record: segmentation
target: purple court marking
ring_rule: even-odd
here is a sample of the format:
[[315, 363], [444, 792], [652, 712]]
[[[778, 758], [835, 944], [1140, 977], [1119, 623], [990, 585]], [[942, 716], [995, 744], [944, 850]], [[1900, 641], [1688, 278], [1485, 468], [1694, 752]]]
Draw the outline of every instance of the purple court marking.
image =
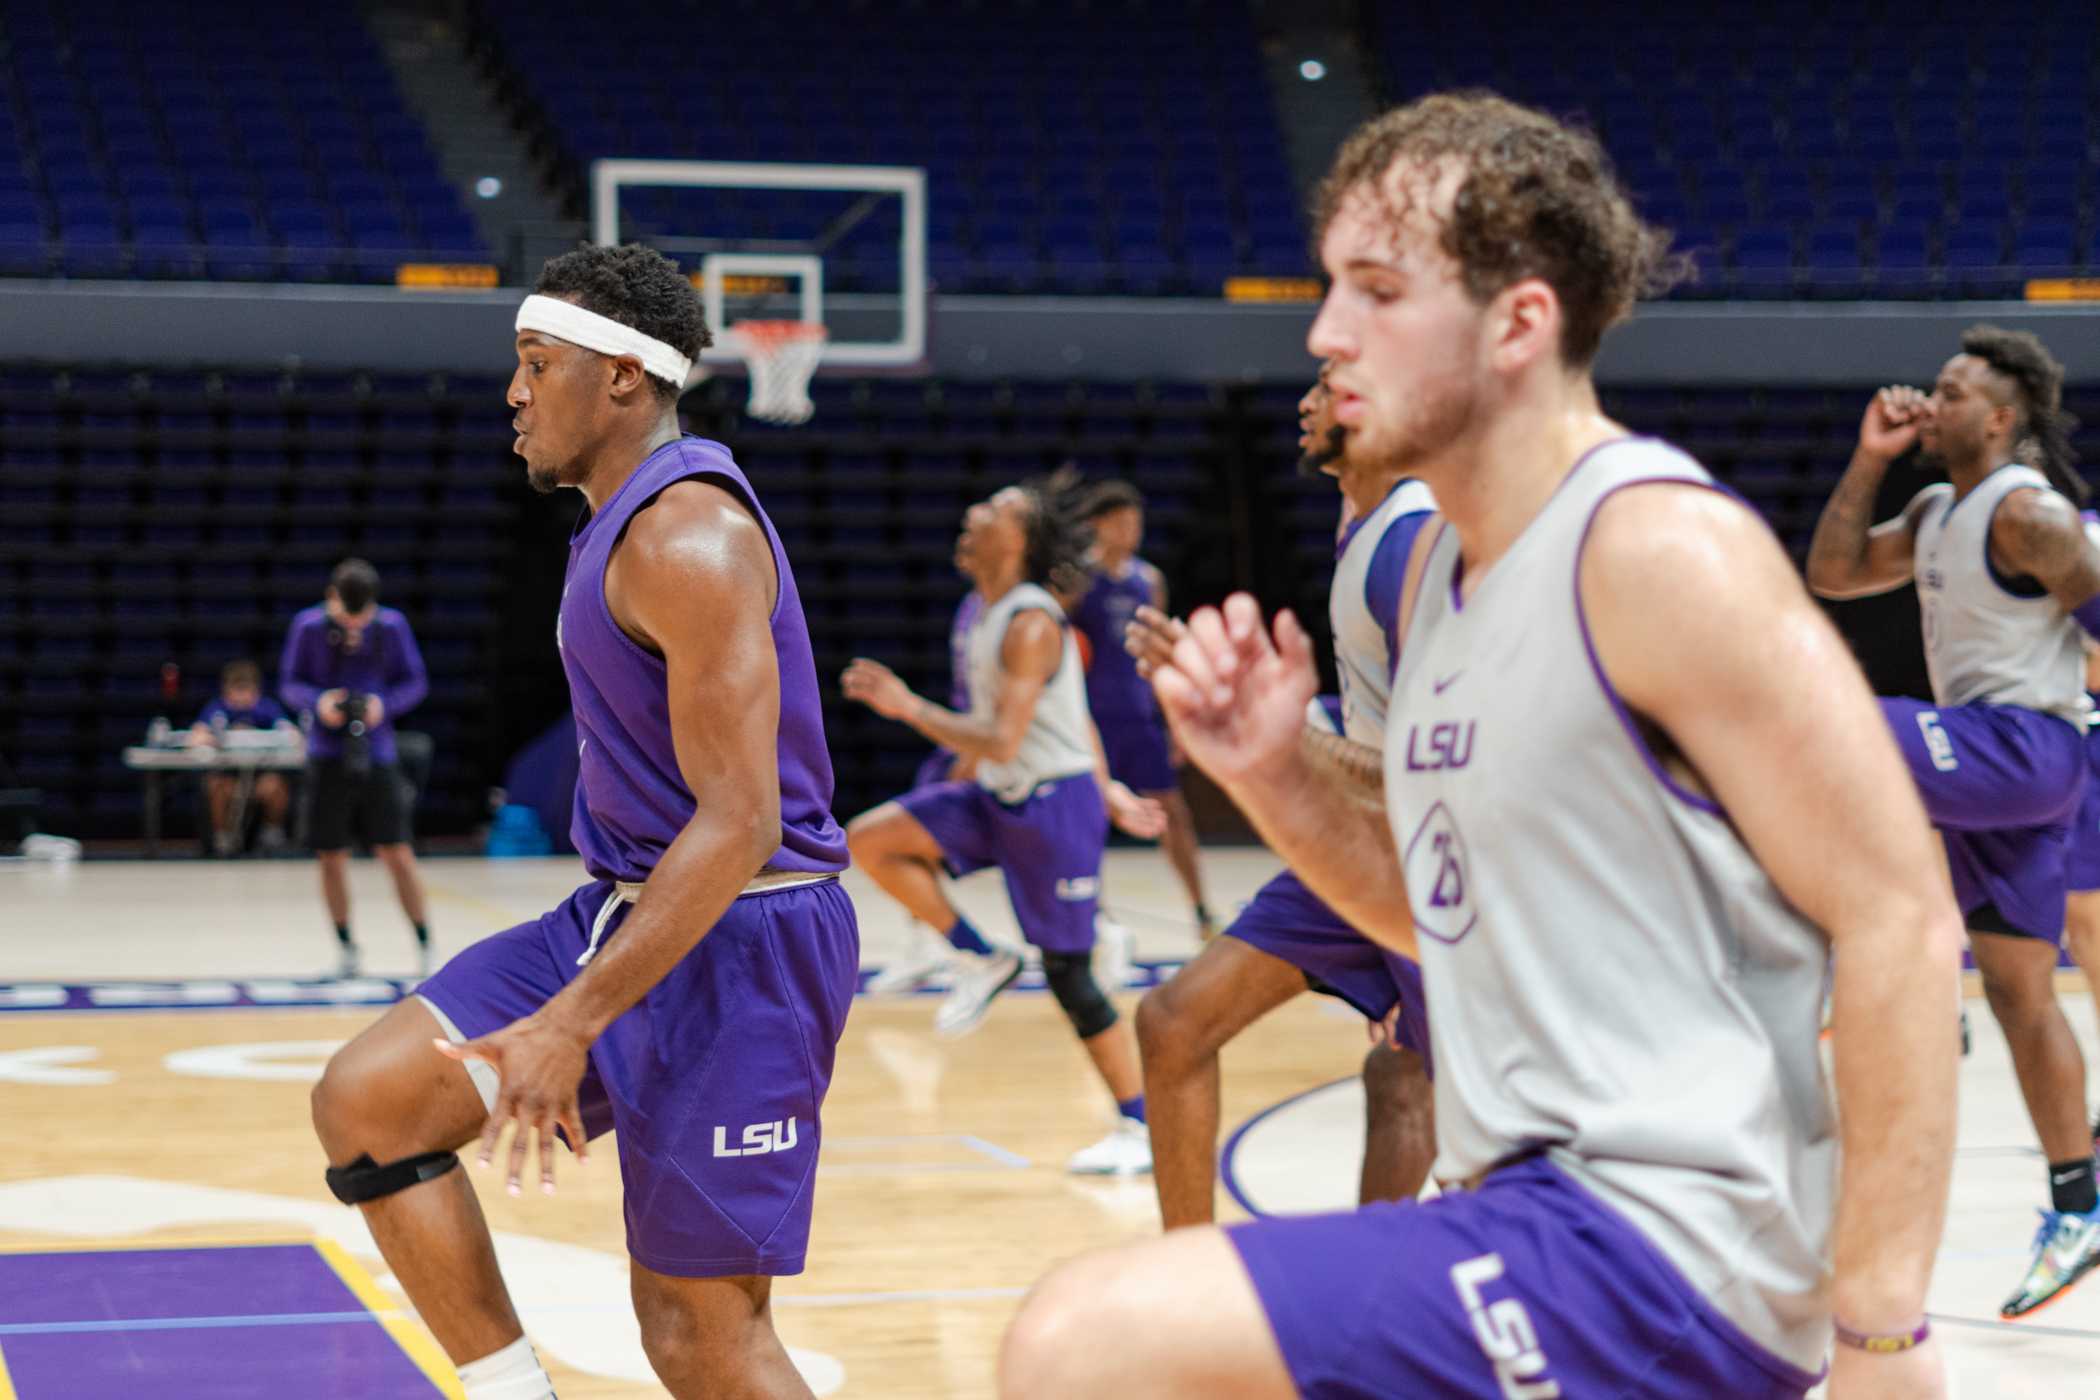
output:
[[0, 1340], [16, 1393], [24, 1400], [124, 1400], [150, 1393], [176, 1400], [261, 1400], [295, 1394], [317, 1400], [438, 1395], [439, 1391], [311, 1244], [0, 1253]]
[[1307, 1089], [1269, 1106], [1254, 1114], [1231, 1133], [1220, 1152], [1220, 1177], [1228, 1193], [1251, 1216], [1257, 1219], [1271, 1218], [1270, 1213], [1259, 1208], [1241, 1186], [1234, 1168], [1234, 1161], [1243, 1140], [1256, 1126], [1270, 1117], [1312, 1096], [1352, 1082], [1356, 1076], [1346, 1076]]

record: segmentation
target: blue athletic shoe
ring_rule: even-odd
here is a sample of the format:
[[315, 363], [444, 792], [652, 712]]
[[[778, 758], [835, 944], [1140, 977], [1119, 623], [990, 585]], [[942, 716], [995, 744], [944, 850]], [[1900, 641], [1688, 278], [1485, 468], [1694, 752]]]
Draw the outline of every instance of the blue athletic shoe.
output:
[[2100, 1264], [2100, 1210], [2087, 1213], [2041, 1211], [2042, 1222], [2033, 1241], [2034, 1258], [2019, 1288], [2001, 1307], [2001, 1318], [2014, 1319], [2032, 1314], [2067, 1291]]

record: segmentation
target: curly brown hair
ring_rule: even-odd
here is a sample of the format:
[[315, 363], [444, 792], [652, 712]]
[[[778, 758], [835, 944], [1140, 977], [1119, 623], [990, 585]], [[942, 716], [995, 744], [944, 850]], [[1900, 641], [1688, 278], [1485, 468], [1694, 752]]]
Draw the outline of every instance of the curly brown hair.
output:
[[1397, 225], [1410, 213], [1412, 181], [1395, 188], [1386, 178], [1397, 161], [1428, 168], [1448, 160], [1461, 162], [1465, 171], [1450, 214], [1443, 222], [1440, 245], [1457, 265], [1469, 294], [1483, 304], [1514, 282], [1536, 275], [1554, 288], [1563, 309], [1562, 356], [1573, 367], [1591, 362], [1606, 330], [1629, 316], [1638, 297], [1660, 293], [1689, 275], [1690, 263], [1669, 253], [1669, 233], [1639, 218], [1598, 140], [1589, 132], [1483, 90], [1430, 94], [1366, 122], [1345, 142], [1315, 195], [1315, 238], [1320, 239], [1345, 204], [1366, 197]]
[[1961, 338], [1962, 352], [1981, 360], [2015, 387], [2020, 418], [2015, 450], [2021, 460], [2042, 470], [2055, 487], [2083, 507], [2091, 497], [2091, 491], [2076, 469], [2076, 451], [2071, 438], [2079, 419], [2061, 409], [2064, 368], [2034, 334], [1980, 323], [1965, 330]]

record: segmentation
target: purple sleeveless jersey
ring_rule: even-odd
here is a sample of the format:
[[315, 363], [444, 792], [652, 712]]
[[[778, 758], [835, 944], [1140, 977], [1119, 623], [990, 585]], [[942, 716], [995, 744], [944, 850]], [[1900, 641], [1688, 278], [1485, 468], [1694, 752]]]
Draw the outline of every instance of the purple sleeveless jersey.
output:
[[722, 445], [687, 435], [650, 455], [598, 513], [581, 520], [572, 538], [557, 632], [579, 733], [579, 775], [571, 836], [589, 871], [598, 878], [642, 881], [697, 808], [677, 765], [670, 728], [665, 663], [633, 642], [614, 622], [604, 599], [603, 578], [611, 551], [634, 514], [674, 482], [700, 478], [732, 492], [750, 509], [766, 531], [778, 576], [778, 599], [769, 624], [777, 657], [780, 689], [778, 756], [783, 844], [767, 863], [772, 869], [834, 873], [848, 864], [844, 835], [830, 811], [833, 783], [812, 653], [797, 586], [778, 534], [758, 503], [755, 491]]
[[1151, 606], [1154, 600], [1149, 571], [1133, 558], [1121, 579], [1096, 571], [1091, 586], [1073, 613], [1073, 625], [1088, 639], [1093, 657], [1087, 673], [1088, 706], [1099, 721], [1153, 716], [1158, 711], [1150, 684], [1138, 675], [1135, 662], [1124, 646], [1124, 633], [1138, 606]]

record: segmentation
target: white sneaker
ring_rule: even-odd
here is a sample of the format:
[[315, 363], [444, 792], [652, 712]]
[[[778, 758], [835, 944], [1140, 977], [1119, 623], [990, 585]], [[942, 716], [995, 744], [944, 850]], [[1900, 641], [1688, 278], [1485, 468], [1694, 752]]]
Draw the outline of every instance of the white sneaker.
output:
[[1095, 920], [1097, 977], [1106, 991], [1113, 993], [1130, 986], [1135, 970], [1134, 944], [1135, 938], [1133, 932], [1104, 913], [1097, 913]]
[[869, 981], [865, 989], [867, 995], [880, 997], [905, 995], [949, 970], [955, 951], [944, 938], [914, 924], [910, 945], [902, 955], [879, 970]]
[[1088, 1175], [1129, 1175], [1150, 1173], [1154, 1165], [1147, 1124], [1136, 1119], [1121, 1116], [1113, 1130], [1099, 1142], [1078, 1152], [1068, 1161], [1068, 1173]]
[[340, 945], [337, 975], [338, 980], [353, 980], [361, 974], [361, 954], [357, 945], [353, 943]]
[[423, 943], [418, 945], [417, 956], [417, 976], [420, 981], [431, 977], [436, 964], [434, 943]]
[[975, 1030], [982, 1022], [993, 999], [1017, 979], [1022, 971], [1022, 958], [1009, 950], [973, 958], [970, 966], [956, 976], [954, 987], [936, 1012], [934, 1027], [936, 1034], [945, 1038], [959, 1038]]

